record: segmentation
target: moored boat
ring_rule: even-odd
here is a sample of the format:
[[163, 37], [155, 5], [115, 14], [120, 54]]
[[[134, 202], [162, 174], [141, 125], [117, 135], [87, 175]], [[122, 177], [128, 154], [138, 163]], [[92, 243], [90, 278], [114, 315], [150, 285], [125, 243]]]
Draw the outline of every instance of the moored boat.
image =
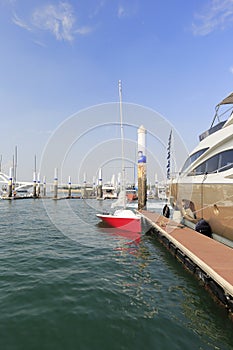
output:
[[115, 214], [106, 214], [108, 213], [95, 215], [110, 226], [116, 228], [127, 231], [136, 232], [141, 232], [141, 215], [135, 213], [131, 210], [125, 209], [118, 209], [113, 213]]
[[114, 186], [111, 184], [104, 184], [102, 188], [103, 194], [103, 199], [117, 199], [117, 195], [116, 191], [115, 186]]
[[127, 188], [126, 191], [126, 197], [127, 201], [132, 202], [130, 201], [134, 201], [138, 199], [138, 195], [136, 189], [131, 188]]
[[124, 142], [123, 131], [122, 108], [122, 91], [121, 82], [120, 80], [118, 85], [119, 89], [120, 107], [120, 117], [121, 139], [121, 148], [122, 174], [122, 178], [121, 191], [119, 194], [117, 202], [112, 206], [120, 206], [124, 207], [122, 209], [118, 209], [112, 214], [96, 214], [96, 216], [106, 223], [112, 227], [133, 232], [141, 232], [141, 214], [136, 214], [130, 209], [126, 209], [126, 194], [125, 177], [124, 154]]
[[179, 174], [179, 176], [171, 180], [170, 193], [171, 203], [175, 209], [179, 209], [183, 218], [188, 222], [195, 224], [202, 219], [206, 220], [210, 226], [214, 237], [226, 244], [233, 246], [233, 149], [233, 106], [226, 111], [229, 117], [223, 121], [220, 121], [219, 108], [226, 105], [233, 105], [233, 93], [228, 96], [216, 106], [216, 112], [211, 127], [207, 131], [200, 135], [200, 142], [196, 148], [190, 154]]

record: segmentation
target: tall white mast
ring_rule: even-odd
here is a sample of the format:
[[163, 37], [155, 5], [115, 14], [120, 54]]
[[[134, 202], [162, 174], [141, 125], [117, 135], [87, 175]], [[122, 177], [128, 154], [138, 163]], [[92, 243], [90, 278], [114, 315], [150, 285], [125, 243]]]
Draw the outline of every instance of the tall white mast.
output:
[[[122, 176], [121, 191], [125, 192], [125, 164], [124, 157], [124, 138], [123, 121], [122, 104], [122, 83], [120, 79], [118, 83], [119, 90], [119, 94], [120, 110], [120, 117], [121, 135], [121, 149], [122, 167]], [[124, 193], [123, 199], [124, 197], [124, 209], [126, 206], [126, 200], [125, 193]]]

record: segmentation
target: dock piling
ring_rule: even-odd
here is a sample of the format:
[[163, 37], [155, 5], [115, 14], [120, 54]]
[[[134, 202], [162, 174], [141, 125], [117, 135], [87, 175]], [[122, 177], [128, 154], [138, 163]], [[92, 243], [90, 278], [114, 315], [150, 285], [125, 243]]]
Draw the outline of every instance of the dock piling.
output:
[[97, 199], [102, 199], [103, 197], [102, 182], [102, 170], [100, 167], [99, 172], [98, 180], [97, 195]]
[[9, 171], [9, 175], [8, 188], [8, 197], [12, 197], [13, 181], [13, 168], [11, 167]]
[[43, 180], [43, 196], [46, 197], [46, 178], [44, 175]]
[[138, 130], [138, 210], [141, 210], [146, 208], [147, 196], [147, 186], [146, 165], [146, 130], [142, 125]]
[[69, 176], [68, 181], [68, 198], [71, 198], [71, 176]]
[[58, 170], [59, 169], [55, 168], [54, 173], [54, 199], [57, 199], [58, 193]]
[[37, 178], [37, 196], [39, 199], [40, 195], [40, 173], [38, 173]]
[[34, 170], [33, 175], [33, 198], [36, 198], [37, 196], [37, 184], [36, 173]]

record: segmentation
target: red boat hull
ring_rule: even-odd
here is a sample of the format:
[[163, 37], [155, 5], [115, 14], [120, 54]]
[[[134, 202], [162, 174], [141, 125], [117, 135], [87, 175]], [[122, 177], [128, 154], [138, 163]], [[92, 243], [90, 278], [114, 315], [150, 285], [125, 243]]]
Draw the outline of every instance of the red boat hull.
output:
[[141, 232], [141, 219], [139, 218], [132, 218], [116, 217], [109, 215], [99, 215], [101, 214], [97, 215], [102, 221], [107, 223], [109, 226], [123, 230], [134, 232]]

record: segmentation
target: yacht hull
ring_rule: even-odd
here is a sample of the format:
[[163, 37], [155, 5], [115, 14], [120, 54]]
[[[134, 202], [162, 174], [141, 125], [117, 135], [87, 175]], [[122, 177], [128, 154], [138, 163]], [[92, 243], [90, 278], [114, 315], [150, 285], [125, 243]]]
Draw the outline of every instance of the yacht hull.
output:
[[215, 183], [189, 183], [191, 184], [183, 183], [178, 183], [171, 185], [171, 195], [172, 201], [176, 203], [181, 211], [183, 216], [185, 216], [186, 210], [181, 203], [188, 202], [192, 203], [194, 217], [185, 217], [185, 219], [195, 223], [202, 219], [206, 220], [211, 225], [212, 232], [233, 242], [233, 184]]
[[[233, 93], [232, 93], [216, 105], [214, 118], [209, 129], [200, 135], [199, 139], [200, 141], [196, 148], [189, 155], [179, 173], [178, 177], [171, 182], [171, 195], [174, 199], [174, 207], [180, 209], [181, 213], [186, 220], [190, 220], [194, 223], [202, 218], [208, 222], [211, 227], [213, 233], [216, 234], [233, 242], [233, 107], [229, 108], [228, 104], [233, 105]], [[224, 113], [219, 114], [219, 108], [225, 106]], [[226, 118], [225, 121], [220, 121], [221, 117]], [[226, 119], [227, 114], [230, 110], [230, 115]]]

